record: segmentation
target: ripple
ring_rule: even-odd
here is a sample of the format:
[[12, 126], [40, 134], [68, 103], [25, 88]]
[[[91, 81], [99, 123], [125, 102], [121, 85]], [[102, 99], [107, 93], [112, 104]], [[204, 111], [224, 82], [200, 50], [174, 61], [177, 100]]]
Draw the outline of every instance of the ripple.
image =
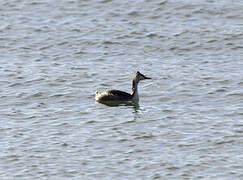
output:
[[235, 93], [230, 93], [226, 95], [228, 96], [236, 96], [243, 97], [243, 92], [233, 92]]
[[96, 124], [98, 122], [96, 121], [92, 120], [85, 123], [89, 124]]
[[23, 86], [23, 83], [13, 83], [8, 86], [10, 87]]
[[137, 137], [133, 138], [137, 140], [140, 139], [150, 139], [156, 137], [150, 134], [148, 135], [134, 135]]
[[[242, 150], [242, 89], [241, 50], [242, 1], [190, 1], [180, 0], [170, 1], [166, 0], [154, 1], [146, 0], [128, 1], [96, 0], [84, 1], [59, 1], [18, 3], [14, 0], [2, 3], [1, 11], [3, 16], [0, 29], [1, 37], [0, 53], [1, 58], [0, 133], [0, 155], [1, 179], [64, 179], [70, 177], [74, 179], [134, 179], [203, 179], [219, 179], [223, 177], [238, 179], [242, 173], [240, 158]], [[108, 107], [95, 103], [93, 93], [97, 90], [107, 88], [130, 89], [132, 74], [138, 70], [153, 77], [151, 82], [142, 81], [139, 87], [140, 98], [139, 107], [127, 106]]]
[[226, 141], [224, 140], [222, 141], [217, 141], [216, 144], [219, 145], [228, 144], [229, 143], [230, 144], [236, 142], [234, 140], [230, 140]]
[[45, 97], [45, 93], [41, 92], [38, 92], [34, 93], [26, 97], [26, 99], [37, 98]]

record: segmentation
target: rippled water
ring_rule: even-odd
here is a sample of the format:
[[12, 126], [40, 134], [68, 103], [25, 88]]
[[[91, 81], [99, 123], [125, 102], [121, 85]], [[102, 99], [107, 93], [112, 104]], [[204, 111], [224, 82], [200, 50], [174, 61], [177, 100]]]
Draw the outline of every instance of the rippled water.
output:
[[[202, 0], [198, 1], [186, 0], [167, 0], [153, 1], [147, 0], [125, 1], [108, 0], [76, 1], [60, 1], [54, 0], [44, 1], [11, 0], [0, 2], [0, 149], [0, 179], [171, 179], [243, 179], [243, 59], [243, 2], [239, 0]], [[131, 77], [138, 70], [145, 75], [152, 77], [151, 81], [141, 82], [139, 86], [140, 101], [139, 107], [127, 106], [110, 107], [93, 102], [95, 90], [116, 89], [131, 92]]]

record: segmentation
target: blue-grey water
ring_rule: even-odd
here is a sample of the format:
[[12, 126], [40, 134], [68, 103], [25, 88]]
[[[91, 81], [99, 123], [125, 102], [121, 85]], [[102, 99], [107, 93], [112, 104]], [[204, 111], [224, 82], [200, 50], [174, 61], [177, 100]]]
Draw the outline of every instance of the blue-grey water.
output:
[[[74, 0], [61, 1], [55, 0], [2, 0], [0, 4], [0, 179], [106, 179], [228, 179], [243, 179], [243, 10], [243, 0], [137, 0], [133, 1], [123, 0], [92, 0], [88, 1]], [[139, 92], [140, 98], [139, 107], [129, 106], [110, 107], [94, 102], [94, 92], [109, 89], [118, 89], [131, 92], [131, 78], [137, 70], [153, 79], [139, 83]]]

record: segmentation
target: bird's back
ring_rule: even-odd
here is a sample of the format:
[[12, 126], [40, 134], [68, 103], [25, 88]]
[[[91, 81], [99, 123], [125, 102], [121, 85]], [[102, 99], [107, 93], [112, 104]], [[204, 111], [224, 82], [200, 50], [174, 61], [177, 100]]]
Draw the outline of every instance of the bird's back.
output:
[[115, 101], [113, 100], [122, 101], [127, 101], [132, 100], [132, 95], [128, 93], [118, 90], [108, 90], [110, 91], [106, 91], [102, 93], [96, 93], [95, 99], [97, 100], [95, 101]]

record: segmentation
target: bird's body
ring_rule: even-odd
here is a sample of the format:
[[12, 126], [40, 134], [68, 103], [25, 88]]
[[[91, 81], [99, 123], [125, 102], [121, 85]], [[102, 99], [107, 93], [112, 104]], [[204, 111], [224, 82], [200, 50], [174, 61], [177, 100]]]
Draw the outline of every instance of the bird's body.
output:
[[111, 101], [118, 100], [116, 101], [132, 100], [132, 95], [128, 93], [118, 90], [107, 90], [109, 91], [105, 91], [102, 93], [96, 93], [95, 99], [97, 100], [95, 101]]
[[136, 73], [133, 79], [132, 88], [132, 93], [130, 94], [123, 91], [117, 90], [111, 90], [105, 91], [101, 93], [96, 92], [95, 96], [95, 100], [98, 102], [119, 101], [133, 101], [138, 102], [139, 100], [138, 91], [138, 87], [137, 87], [140, 80], [148, 79], [152, 79], [145, 76], [139, 72], [136, 72]]

